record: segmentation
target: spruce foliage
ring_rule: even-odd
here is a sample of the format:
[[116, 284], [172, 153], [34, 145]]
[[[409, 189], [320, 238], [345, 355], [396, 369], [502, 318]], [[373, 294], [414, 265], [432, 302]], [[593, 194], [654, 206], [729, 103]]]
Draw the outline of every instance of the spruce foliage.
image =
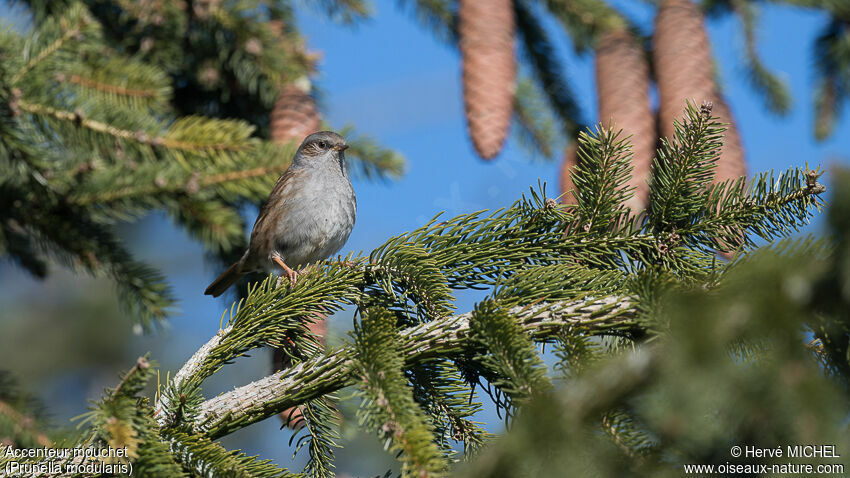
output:
[[[54, 445], [126, 448], [135, 473], [141, 476], [333, 476], [340, 424], [335, 404], [338, 390], [352, 386], [360, 400], [357, 421], [398, 457], [404, 476], [536, 476], [573, 474], [679, 476], [684, 463], [725, 463], [730, 443], [769, 445], [822, 442], [846, 449], [842, 424], [847, 414], [850, 330], [846, 310], [848, 199], [840, 186], [830, 217], [834, 235], [826, 240], [787, 239], [823, 207], [818, 170], [795, 168], [715, 185], [711, 180], [724, 131], [707, 105], [689, 106], [673, 137], [664, 140], [653, 165], [649, 207], [637, 217], [628, 212], [629, 140], [601, 127], [580, 135], [573, 205], [563, 206], [540, 186], [505, 209], [434, 219], [419, 229], [391, 238], [369, 254], [320, 263], [291, 288], [270, 277], [250, 287], [212, 338], [175, 373], [166, 373], [154, 398], [144, 394], [157, 366], [144, 356], [86, 413], [79, 436]], [[180, 25], [180, 10], [141, 11], [130, 1], [117, 10], [34, 2], [37, 26], [30, 36], [1, 32], [0, 129], [0, 251], [39, 277], [48, 273], [48, 259], [113, 279], [132, 317], [146, 328], [165, 317], [174, 303], [160, 274], [130, 257], [113, 226], [162, 209], [214, 253], [224, 255], [243, 242], [239, 204], [261, 201], [292, 154], [293, 145], [275, 146], [263, 140], [260, 114], [235, 121], [198, 115], [226, 116], [239, 107], [225, 87], [207, 105], [174, 102], [174, 88], [201, 88], [201, 76], [189, 81], [179, 66], [185, 53], [165, 43], [140, 51], [145, 38], [185, 38], [193, 28], [225, 36], [252, 16], [243, 2], [193, 13], [192, 21]], [[223, 447], [216, 439], [298, 405], [306, 425], [294, 434], [297, 452], [309, 455], [301, 473]], [[269, 104], [299, 52], [266, 52], [248, 37], [214, 70], [251, 94], [256, 108]], [[205, 381], [231, 362], [264, 345], [285, 348], [293, 367], [216, 397], [204, 397]], [[553, 100], [569, 89], [544, 59], [548, 44], [532, 6], [517, 3], [517, 14], [540, 98], [558, 105], [554, 118], [567, 125], [573, 114], [569, 102]], [[0, 383], [0, 429], [5, 447], [49, 443], [36, 403]], [[355, 308], [355, 328], [348, 343], [321, 351], [305, 324], [348, 306]], [[351, 147], [361, 155], [352, 168], [372, 178], [401, 173], [398, 157], [367, 138]], [[551, 2], [546, 6], [591, 33], [616, 17], [578, 15], [571, 8], [594, 8], [595, 2]], [[511, 430], [497, 441], [476, 420], [483, 392], [494, 402]], [[417, 1], [418, 13], [454, 39], [451, 4]], [[488, 291], [471, 312], [456, 313], [454, 293], [465, 288]], [[346, 22], [366, 13], [360, 2], [326, 2]], [[105, 25], [133, 25], [132, 33], [120, 42]], [[556, 362], [550, 372], [538, 348], [553, 344]], [[274, 35], [298, 35], [294, 30], [262, 32], [255, 32], [260, 46]], [[737, 251], [730, 264], [716, 259], [716, 250]], [[271, 9], [280, 19], [292, 12]]]
[[[832, 246], [823, 241], [785, 239], [822, 207], [817, 171], [793, 168], [780, 174], [759, 174], [747, 186], [741, 181], [712, 185], [711, 175], [724, 132], [708, 105], [690, 106], [674, 137], [663, 142], [653, 169], [653, 192], [647, 212], [632, 217], [622, 203], [628, 196], [629, 142], [602, 128], [581, 135], [574, 205], [562, 206], [540, 187], [504, 210], [476, 212], [429, 224], [391, 239], [368, 255], [327, 261], [306, 272], [293, 288], [272, 277], [250, 288], [247, 297], [235, 305], [223, 327], [176, 373], [168, 375], [153, 403], [140, 392], [152, 369], [145, 358], [90, 412], [83, 440], [134, 449], [133, 463], [150, 476], [289, 476], [290, 472], [257, 458], [225, 450], [215, 439], [300, 404], [306, 427], [292, 435], [299, 451], [309, 456], [304, 476], [334, 476], [333, 453], [340, 437], [335, 392], [352, 386], [359, 400], [358, 423], [397, 456], [404, 476], [484, 475], [489, 476], [538, 476], [593, 473], [614, 477], [628, 471], [651, 475], [680, 474], [683, 463], [725, 462], [729, 443], [785, 444], [815, 436], [841, 446], [840, 417], [846, 414], [847, 337], [841, 295], [828, 292], [843, 280], [842, 263], [829, 259], [844, 250], [840, 233]], [[267, 345], [287, 347], [293, 367], [212, 398], [203, 397], [204, 380], [249, 351]], [[318, 350], [305, 324], [320, 314], [354, 305], [356, 325], [349, 341], [334, 350]], [[476, 420], [482, 390], [505, 415], [509, 432], [497, 441]], [[453, 291], [470, 288], [489, 291], [470, 313], [455, 313]], [[739, 255], [731, 264], [715, 260], [714, 249], [734, 241]], [[553, 344], [556, 360], [551, 372], [540, 357], [540, 344]], [[770, 246], [756, 250], [755, 242], [779, 239]]]
[[[47, 276], [52, 261], [85, 273], [111, 278], [129, 318], [146, 330], [168, 316], [176, 304], [167, 282], [159, 272], [134, 258], [115, 229], [154, 211], [163, 211], [215, 256], [225, 259], [245, 246], [245, 223], [239, 211], [246, 204], [261, 204], [292, 157], [296, 144], [275, 145], [263, 139], [260, 112], [266, 117], [281, 85], [294, 78], [289, 70], [298, 64], [269, 30], [271, 18], [258, 19], [250, 1], [212, 6], [210, 12], [193, 11], [191, 21], [183, 17], [189, 13], [172, 2], [156, 2], [149, 11], [132, 2], [119, 2], [113, 10], [93, 1], [90, 9], [81, 2], [32, 2], [36, 21], [32, 32], [24, 36], [7, 29], [0, 32], [0, 50], [3, 54], [0, 104], [0, 255], [39, 277]], [[186, 69], [196, 67], [177, 38], [228, 42], [234, 32], [249, 36], [220, 52], [224, 57], [214, 65], [234, 81], [222, 83], [238, 89], [257, 102], [250, 114], [236, 115], [244, 119], [221, 119], [240, 105], [250, 105], [225, 87], [208, 89], [220, 97], [201, 100], [211, 111], [199, 105], [178, 104], [178, 100], [206, 98], [197, 91], [180, 91], [190, 85]], [[352, 144], [352, 171], [368, 178], [399, 176], [403, 171], [403, 159], [367, 137], [358, 136], [349, 128]], [[136, 50], [145, 38], [155, 38], [156, 48], [149, 51]], [[259, 57], [244, 57], [256, 41]], [[298, 75], [306, 72], [304, 65], [296, 68]], [[287, 32], [294, 43], [297, 31]], [[193, 61], [207, 62], [195, 54]]]

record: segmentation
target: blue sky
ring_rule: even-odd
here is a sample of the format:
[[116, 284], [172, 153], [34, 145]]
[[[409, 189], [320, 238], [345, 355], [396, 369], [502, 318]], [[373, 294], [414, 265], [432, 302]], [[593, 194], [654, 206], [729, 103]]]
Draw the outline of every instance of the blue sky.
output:
[[[541, 179], [555, 195], [559, 163], [530, 158], [511, 138], [497, 159], [489, 163], [476, 158], [466, 134], [462, 105], [459, 55], [418, 26], [411, 13], [398, 7], [398, 2], [381, 0], [374, 2], [374, 18], [353, 28], [340, 26], [302, 7], [298, 19], [309, 49], [323, 53], [317, 83], [324, 93], [325, 120], [336, 127], [354, 123], [359, 132], [370, 134], [386, 146], [400, 151], [408, 159], [408, 172], [402, 180], [382, 183], [354, 182], [358, 201], [357, 225], [342, 253], [370, 250], [390, 237], [421, 225], [440, 211], [453, 215], [479, 209], [507, 206]], [[742, 62], [743, 38], [738, 22], [731, 18], [709, 21], [709, 30], [725, 90], [740, 128], [751, 173], [805, 164], [849, 163], [850, 151], [850, 115], [837, 125], [835, 134], [827, 141], [816, 143], [812, 133], [812, 39], [827, 19], [822, 15], [797, 8], [766, 6], [758, 34], [763, 60], [790, 84], [795, 106], [787, 117], [779, 118], [766, 112], [760, 97], [747, 85]], [[216, 271], [204, 261], [202, 249], [157, 214], [145, 219], [144, 235], [134, 238], [133, 249], [144, 259], [160, 266], [172, 281], [182, 311], [171, 320], [170, 331], [131, 340], [134, 355], [150, 350], [164, 368], [174, 370], [217, 330], [222, 311], [229, 303], [202, 295]], [[586, 120], [595, 122], [596, 106], [592, 56], [576, 57], [566, 37], [556, 24], [549, 24]], [[239, 434], [227, 443], [287, 464], [290, 454], [275, 420], [270, 420]], [[40, 295], [64, 287], [70, 277], [61, 274], [43, 283], [35, 281], [7, 264], [0, 267], [2, 282], [11, 286], [2, 296], [7, 300]], [[230, 367], [205, 390], [208, 397], [266, 374], [269, 361], [264, 350]], [[643, 2], [613, 2], [648, 31], [654, 10]], [[46, 390], [47, 400], [60, 406], [57, 416], [64, 419], [83, 410], [85, 402], [63, 404], [61, 388]], [[100, 387], [112, 384], [112, 377], [87, 382], [82, 392], [92, 398], [99, 395]], [[334, 318], [333, 329], [338, 336], [351, 327], [351, 315], [342, 314]], [[459, 310], [468, 309], [477, 296], [468, 293], [459, 297]], [[129, 363], [116, 365], [116, 372], [129, 367]], [[809, 231], [817, 234], [817, 222]]]

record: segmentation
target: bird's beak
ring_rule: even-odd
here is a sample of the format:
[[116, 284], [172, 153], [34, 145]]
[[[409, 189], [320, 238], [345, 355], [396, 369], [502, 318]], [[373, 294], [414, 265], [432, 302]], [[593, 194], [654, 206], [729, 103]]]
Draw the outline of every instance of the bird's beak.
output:
[[333, 149], [334, 149], [341, 152], [342, 151], [344, 151], [349, 148], [349, 145], [345, 144], [341, 145], [338, 145], [333, 147]]

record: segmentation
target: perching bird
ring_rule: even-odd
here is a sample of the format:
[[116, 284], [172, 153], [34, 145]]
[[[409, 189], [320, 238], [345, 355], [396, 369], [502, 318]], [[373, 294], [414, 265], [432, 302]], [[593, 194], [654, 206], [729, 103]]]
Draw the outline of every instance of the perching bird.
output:
[[255, 271], [284, 272], [293, 284], [297, 281], [298, 269], [327, 258], [339, 251], [347, 240], [355, 223], [356, 199], [346, 168], [344, 152], [348, 147], [343, 137], [333, 132], [324, 131], [310, 134], [299, 147], [289, 167], [278, 180], [259, 214], [252, 231], [248, 249], [239, 261], [232, 265], [206, 289], [205, 294], [218, 297], [243, 275]]

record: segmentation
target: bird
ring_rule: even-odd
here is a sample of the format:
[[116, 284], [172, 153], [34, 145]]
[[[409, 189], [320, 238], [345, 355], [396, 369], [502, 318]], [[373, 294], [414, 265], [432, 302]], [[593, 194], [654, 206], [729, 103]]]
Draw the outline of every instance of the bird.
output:
[[297, 150], [290, 165], [277, 181], [268, 198], [261, 208], [252, 230], [248, 248], [237, 262], [232, 265], [207, 287], [205, 295], [220, 296], [243, 275], [253, 272], [283, 273], [293, 286], [297, 281], [300, 269], [327, 258], [339, 251], [347, 241], [356, 220], [356, 197], [348, 175], [344, 151], [349, 147], [342, 135], [329, 131], [320, 131], [307, 136]]

